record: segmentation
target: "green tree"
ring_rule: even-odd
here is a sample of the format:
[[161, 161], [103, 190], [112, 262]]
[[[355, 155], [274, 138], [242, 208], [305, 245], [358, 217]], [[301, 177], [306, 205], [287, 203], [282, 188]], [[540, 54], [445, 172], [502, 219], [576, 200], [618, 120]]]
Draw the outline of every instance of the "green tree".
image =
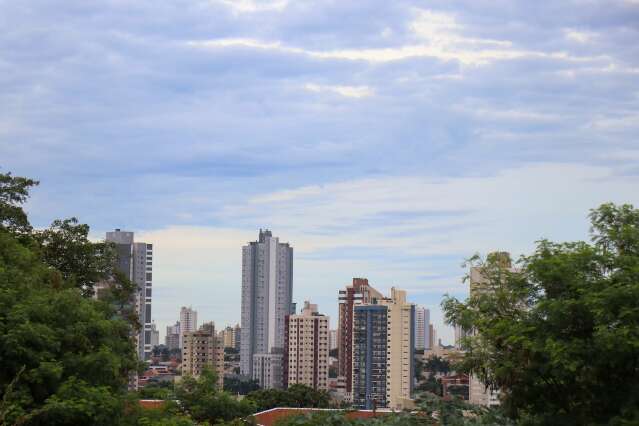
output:
[[450, 364], [448, 361], [438, 356], [430, 356], [424, 364], [424, 369], [429, 372], [433, 374], [441, 374], [448, 375], [451, 369]]
[[294, 384], [285, 389], [265, 389], [252, 392], [248, 394], [247, 399], [251, 400], [256, 406], [258, 412], [277, 407], [293, 407], [316, 408], [328, 408], [330, 404], [330, 396], [326, 391], [316, 390], [310, 387], [300, 384]]
[[501, 388], [504, 408], [509, 416], [533, 424], [635, 424], [639, 419], [639, 211], [628, 205], [605, 204], [590, 213], [592, 244], [581, 242], [554, 243], [546, 240], [539, 241], [534, 254], [520, 258], [518, 271], [505, 268], [499, 256], [471, 260], [480, 269], [487, 283], [464, 302], [448, 297], [442, 303], [447, 321], [475, 331], [461, 342], [467, 354], [458, 368], [479, 377], [487, 386]]
[[231, 394], [235, 394], [246, 395], [251, 392], [259, 390], [259, 383], [255, 380], [243, 380], [239, 378], [233, 377], [224, 377], [224, 390]]
[[8, 231], [13, 234], [27, 234], [31, 232], [32, 228], [24, 211], [21, 206], [27, 199], [29, 195], [29, 189], [34, 186], [38, 185], [38, 181], [22, 177], [14, 177], [10, 173], [0, 174], [0, 228]]
[[[8, 174], [0, 176], [0, 358], [2, 365], [0, 372], [0, 424], [57, 425], [112, 424], [123, 416], [124, 399], [129, 373], [138, 365], [131, 337], [132, 324], [120, 316], [115, 306], [111, 303], [94, 300], [81, 290], [75, 277], [92, 272], [90, 266], [62, 271], [49, 263], [40, 246], [37, 233], [33, 231], [20, 205], [28, 197], [28, 190], [35, 182], [25, 178], [17, 178]], [[123, 286], [121, 296], [130, 299]], [[72, 261], [68, 259], [65, 265], [73, 265]]]
[[93, 296], [93, 288], [96, 283], [114, 275], [117, 258], [113, 245], [106, 242], [91, 242], [88, 238], [89, 226], [85, 224], [80, 224], [76, 218], [57, 220], [53, 222], [50, 228], [34, 233], [34, 237], [39, 246], [41, 260], [45, 263], [61, 273], [63, 279], [67, 285], [80, 289], [85, 296]]
[[244, 417], [255, 412], [255, 406], [249, 399], [236, 400], [227, 393], [217, 390], [217, 378], [215, 374], [209, 370], [205, 370], [197, 379], [189, 376], [183, 377], [181, 382], [176, 387], [175, 391], [176, 397], [184, 411], [190, 415], [195, 421], [213, 424], [220, 421], [229, 421], [238, 418]]

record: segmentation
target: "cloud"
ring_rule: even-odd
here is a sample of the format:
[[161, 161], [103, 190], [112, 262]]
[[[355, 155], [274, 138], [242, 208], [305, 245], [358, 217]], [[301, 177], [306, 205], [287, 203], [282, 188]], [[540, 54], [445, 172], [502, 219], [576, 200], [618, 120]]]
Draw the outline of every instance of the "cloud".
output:
[[304, 87], [306, 90], [317, 93], [326, 92], [334, 93], [345, 97], [356, 98], [361, 98], [373, 96], [374, 92], [370, 87], [364, 86], [353, 86], [331, 85], [320, 85], [312, 83], [307, 83]]
[[239, 247], [265, 225], [296, 246], [296, 298], [314, 297], [328, 311], [335, 308], [335, 290], [353, 275], [367, 275], [382, 287], [396, 284], [410, 288], [418, 302], [436, 307], [443, 291], [464, 295], [465, 287], [458, 284], [460, 259], [473, 252], [505, 247], [522, 252], [540, 235], [560, 239], [584, 238], [586, 210], [605, 200], [636, 202], [639, 64], [639, 9], [628, 2], [512, 2], [507, 6], [486, 0], [414, 2], [314, 2], [205, 0], [193, 2], [90, 2], [71, 0], [61, 4], [13, 2], [3, 5], [0, 71], [0, 168], [41, 180], [27, 208], [35, 225], [42, 226], [59, 217], [77, 216], [100, 232], [117, 227], [148, 233], [167, 253], [159, 267], [155, 315], [168, 321], [179, 306], [202, 300], [202, 315], [223, 322], [238, 313]]

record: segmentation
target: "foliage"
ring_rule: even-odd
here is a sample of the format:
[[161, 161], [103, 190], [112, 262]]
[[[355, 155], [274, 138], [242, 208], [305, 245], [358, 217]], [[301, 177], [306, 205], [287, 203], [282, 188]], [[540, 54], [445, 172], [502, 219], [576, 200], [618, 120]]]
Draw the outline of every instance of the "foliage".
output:
[[475, 332], [461, 341], [466, 355], [459, 368], [478, 377], [489, 386], [501, 389], [506, 414], [528, 424], [625, 424], [630, 424], [639, 417], [639, 277], [639, 211], [628, 205], [605, 204], [590, 213], [593, 244], [582, 242], [555, 243], [545, 240], [539, 241], [534, 254], [520, 258], [518, 270], [509, 270], [500, 256], [489, 256], [486, 260], [472, 259], [473, 265], [479, 268], [486, 282], [464, 302], [448, 297], [442, 304], [448, 322], [458, 324]]
[[137, 392], [139, 399], [156, 399], [165, 400], [174, 399], [175, 397], [173, 386], [173, 383], [169, 382], [160, 382], [158, 383], [147, 383], [144, 387], [140, 388]]
[[310, 387], [300, 384], [295, 384], [284, 390], [278, 389], [265, 389], [252, 392], [248, 394], [247, 399], [254, 403], [258, 412], [277, 407], [289, 407], [293, 408], [297, 407], [312, 408], [329, 408], [330, 396], [326, 391], [316, 390]]
[[246, 395], [252, 392], [260, 389], [257, 380], [243, 380], [239, 378], [235, 377], [224, 377], [224, 390], [231, 394], [235, 394]]
[[421, 416], [417, 416], [404, 413], [395, 413], [369, 419], [351, 419], [346, 416], [344, 412], [316, 412], [292, 416], [278, 421], [275, 426], [355, 426], [359, 425], [374, 426], [413, 426], [430, 425], [434, 424], [432, 421]]
[[215, 374], [210, 371], [206, 370], [196, 379], [188, 376], [183, 377], [181, 382], [175, 388], [176, 397], [184, 411], [190, 415], [192, 419], [199, 422], [203, 422], [207, 421], [212, 424], [219, 421], [228, 421], [237, 418], [246, 416], [255, 412], [255, 406], [249, 399], [236, 400], [227, 393], [217, 390], [217, 379]]
[[117, 256], [112, 244], [105, 242], [91, 242], [88, 238], [89, 226], [85, 224], [80, 224], [76, 218], [62, 220], [55, 220], [50, 228], [34, 233], [34, 237], [39, 245], [41, 260], [61, 273], [63, 280], [70, 286], [79, 288], [85, 296], [93, 296], [93, 288], [96, 283], [114, 275]]
[[[78, 285], [77, 277], [86, 276], [105, 278], [90, 260], [79, 267], [73, 258], [75, 251], [57, 250], [57, 256], [44, 254], [37, 231], [33, 231], [20, 205], [28, 195], [28, 188], [36, 183], [31, 180], [7, 175], [0, 176], [0, 358], [2, 365], [0, 372], [0, 423], [7, 424], [52, 425], [63, 424], [114, 424], [123, 412], [123, 400], [130, 372], [138, 366], [131, 337], [131, 323], [121, 318], [113, 304], [92, 299]], [[75, 247], [80, 252], [91, 253], [91, 241], [78, 241]], [[55, 258], [68, 267], [63, 272], [48, 261]]]
[[22, 177], [14, 177], [10, 173], [0, 174], [0, 230], [5, 230], [15, 235], [27, 234], [31, 232], [32, 228], [24, 211], [21, 206], [27, 200], [29, 193], [29, 189], [34, 186], [38, 185], [38, 181]]
[[440, 374], [447, 375], [451, 371], [451, 367], [449, 361], [438, 356], [430, 356], [424, 364], [424, 369], [429, 372], [433, 374]]

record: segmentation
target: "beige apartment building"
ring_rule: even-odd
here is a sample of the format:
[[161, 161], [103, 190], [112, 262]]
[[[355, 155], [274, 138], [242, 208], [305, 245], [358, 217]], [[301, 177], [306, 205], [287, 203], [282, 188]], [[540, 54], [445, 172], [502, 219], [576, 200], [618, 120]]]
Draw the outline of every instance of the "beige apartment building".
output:
[[315, 389], [328, 390], [329, 350], [329, 317], [318, 313], [317, 305], [306, 301], [300, 314], [287, 316], [285, 320], [286, 324], [284, 366], [284, 386], [287, 387], [294, 384], [303, 384]]
[[183, 334], [182, 361], [182, 375], [188, 375], [197, 377], [207, 368], [216, 373], [218, 381], [218, 388], [222, 390], [224, 375], [224, 349], [222, 340], [217, 337], [213, 323], [205, 323], [198, 331], [187, 332]]
[[415, 305], [406, 302], [406, 291], [393, 288], [391, 290], [391, 297], [383, 299], [378, 303], [387, 306], [387, 360], [386, 385], [387, 403], [389, 407], [397, 409], [411, 408], [413, 406], [411, 396], [413, 388], [414, 366], [413, 362], [415, 343], [414, 331], [415, 315]]

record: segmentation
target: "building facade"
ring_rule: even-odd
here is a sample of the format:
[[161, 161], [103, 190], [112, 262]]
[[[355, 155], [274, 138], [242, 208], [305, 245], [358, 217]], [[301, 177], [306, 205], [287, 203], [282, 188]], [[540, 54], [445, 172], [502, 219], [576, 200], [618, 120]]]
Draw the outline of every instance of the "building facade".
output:
[[183, 338], [184, 334], [198, 330], [197, 311], [193, 310], [192, 307], [181, 307], [180, 314], [180, 330], [180, 347], [184, 346], [183, 345]]
[[293, 384], [302, 384], [317, 389], [328, 390], [329, 350], [329, 317], [318, 313], [317, 306], [307, 301], [300, 314], [286, 316], [286, 327], [283, 380], [285, 388]]
[[386, 398], [388, 407], [396, 409], [408, 408], [411, 404], [411, 399], [413, 391], [415, 374], [414, 370], [415, 336], [414, 330], [415, 318], [415, 306], [406, 301], [406, 291], [392, 288], [390, 298], [380, 300], [381, 304], [387, 306], [387, 331], [388, 335], [387, 346], [387, 371]]
[[382, 408], [403, 409], [411, 407], [414, 382], [414, 356], [415, 340], [414, 336], [415, 306], [406, 301], [406, 292], [392, 287], [390, 297], [376, 300], [371, 304], [355, 304], [353, 314], [353, 323], [352, 400], [354, 407], [365, 409]]
[[[274, 373], [265, 383], [274, 384], [274, 387], [281, 387], [283, 383], [277, 383], [276, 379], [281, 376], [283, 366], [279, 365], [279, 376], [273, 364], [278, 358], [281, 362], [284, 350], [285, 326], [285, 317], [293, 312], [292, 294], [293, 290], [293, 248], [287, 243], [280, 243], [278, 238], [273, 236], [269, 230], [260, 230], [258, 240], [250, 243], [242, 248], [242, 298], [240, 360], [240, 372], [243, 376], [258, 379], [263, 376], [265, 360], [267, 360], [270, 368]], [[254, 366], [257, 362], [260, 374], [254, 372]], [[276, 355], [272, 357], [264, 357], [264, 355]]]
[[159, 331], [157, 328], [155, 323], [151, 323], [151, 347], [154, 348], [159, 345]]
[[223, 345], [217, 337], [215, 331], [214, 323], [205, 323], [198, 331], [188, 331], [183, 334], [182, 362], [181, 366], [182, 370], [182, 375], [189, 375], [195, 377], [199, 377], [206, 368], [217, 374], [218, 388], [222, 390], [224, 375], [224, 350]]
[[280, 353], [269, 353], [267, 354], [254, 354], [253, 359], [253, 365], [252, 378], [257, 381], [260, 387], [266, 389], [279, 389], [283, 387], [283, 374], [284, 354]]
[[180, 322], [178, 321], [174, 325], [166, 327], [165, 344], [169, 350], [181, 349], [180, 340]]
[[370, 286], [366, 278], [353, 278], [352, 284], [339, 291], [339, 303], [337, 336], [338, 342], [338, 376], [342, 377], [345, 382], [346, 394], [346, 399], [350, 400], [353, 387], [353, 372], [352, 368], [353, 364], [353, 323], [354, 307], [356, 303], [361, 304], [368, 304], [373, 302], [374, 300], [382, 298], [382, 294]]
[[387, 382], [387, 340], [388, 310], [386, 306], [380, 305], [363, 305], [354, 307], [353, 314], [352, 351], [352, 400], [354, 408], [370, 409], [387, 406], [387, 394], [386, 390]]
[[152, 323], [151, 319], [152, 313], [152, 287], [153, 245], [142, 242], [134, 242], [134, 232], [116, 230], [106, 233], [106, 241], [114, 244], [117, 255], [117, 269], [131, 281], [137, 285], [135, 300], [136, 311], [141, 328], [136, 337], [137, 352], [140, 360], [149, 360], [152, 352]]
[[415, 348], [418, 350], [425, 350], [430, 349], [430, 312], [428, 309], [421, 307], [415, 307]]
[[333, 350], [338, 349], [338, 332], [335, 328], [335, 330], [330, 330], [329, 333], [329, 350]]
[[238, 323], [234, 328], [234, 348], [239, 352], [241, 348], [241, 327]]

